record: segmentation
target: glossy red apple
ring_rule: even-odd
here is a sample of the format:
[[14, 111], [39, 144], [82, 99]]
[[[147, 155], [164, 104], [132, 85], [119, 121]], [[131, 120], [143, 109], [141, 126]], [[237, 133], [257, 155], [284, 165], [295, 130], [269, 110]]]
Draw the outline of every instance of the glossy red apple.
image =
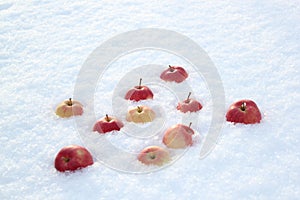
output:
[[83, 113], [83, 108], [82, 104], [78, 101], [74, 100], [71, 99], [73, 98], [69, 98], [69, 99], [64, 101], [57, 106], [56, 111], [56, 115], [58, 115], [60, 117], [65, 118], [78, 115], [82, 115]]
[[73, 171], [82, 168], [84, 168], [88, 166], [93, 164], [93, 160], [92, 156], [89, 151], [85, 148], [81, 146], [75, 145], [71, 145], [63, 148], [59, 151], [55, 159], [54, 164], [56, 169], [61, 172], [69, 171]]
[[188, 74], [184, 68], [179, 66], [173, 66], [169, 65], [169, 68], [163, 71], [160, 76], [161, 79], [170, 82], [174, 82], [174, 81], [178, 83], [183, 82], [188, 76]]
[[96, 122], [93, 128], [93, 131], [96, 131], [102, 134], [104, 134], [108, 132], [114, 131], [118, 131], [124, 126], [122, 122], [115, 117], [111, 116], [109, 116], [106, 114], [107, 115]]
[[240, 100], [232, 104], [229, 108], [226, 114], [226, 120], [230, 122], [238, 123], [251, 124], [260, 123], [262, 117], [259, 109], [254, 101], [245, 99], [246, 100]]
[[151, 90], [146, 86], [142, 86], [142, 80], [141, 78], [138, 86], [136, 86], [128, 91], [125, 96], [125, 99], [130, 100], [137, 101], [149, 99], [153, 99], [153, 94]]
[[139, 161], [146, 165], [154, 165], [161, 166], [171, 160], [168, 151], [160, 147], [156, 146], [149, 146], [144, 149], [139, 153], [138, 158]]
[[129, 110], [126, 117], [127, 121], [131, 122], [140, 123], [144, 123], [153, 121], [155, 118], [155, 113], [150, 107], [144, 106], [139, 106], [134, 108], [133, 108]]
[[187, 99], [182, 102], [179, 102], [177, 106], [177, 110], [179, 110], [184, 113], [189, 112], [196, 112], [202, 109], [202, 107], [201, 103], [194, 99], [190, 98], [191, 92], [190, 92], [187, 98]]
[[176, 149], [185, 148], [192, 145], [193, 141], [192, 137], [194, 133], [194, 131], [190, 128], [191, 124], [191, 122], [189, 126], [187, 126], [182, 124], [178, 124], [173, 126], [166, 130], [166, 131], [163, 137], [163, 142], [167, 147]]

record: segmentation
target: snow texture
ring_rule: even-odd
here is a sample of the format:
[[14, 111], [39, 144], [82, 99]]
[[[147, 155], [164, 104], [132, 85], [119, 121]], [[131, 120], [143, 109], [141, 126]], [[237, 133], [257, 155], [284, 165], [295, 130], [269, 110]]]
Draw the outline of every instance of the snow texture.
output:
[[[1, 112], [0, 127], [0, 199], [179, 199], [296, 199], [300, 197], [300, 148], [299, 108], [300, 23], [300, 4], [298, 0], [235, 1], [198, 1], [194, 0], [180, 1], [133, 1], [125, 0], [107, 1], [43, 1], [32, 0], [28, 1], [0, 1], [0, 108]], [[263, 113], [263, 119], [260, 124], [250, 125], [232, 124], [225, 122], [216, 148], [205, 159], [199, 159], [201, 142], [209, 127], [212, 107], [210, 94], [203, 79], [193, 72], [188, 63], [176, 56], [152, 50], [129, 54], [113, 62], [99, 79], [95, 93], [95, 115], [100, 118], [107, 113], [112, 113], [112, 99], [114, 92], [122, 78], [140, 66], [154, 63], [168, 66], [169, 64], [185, 66], [190, 73], [186, 83], [194, 86], [192, 96], [200, 100], [203, 106], [198, 118], [204, 123], [194, 125], [197, 132], [194, 145], [175, 162], [159, 171], [143, 174], [134, 174], [116, 171], [106, 166], [96, 159], [93, 166], [71, 173], [61, 173], [56, 171], [53, 164], [56, 154], [62, 147], [72, 144], [85, 145], [77, 131], [74, 119], [61, 119], [54, 114], [55, 108], [61, 101], [72, 96], [77, 76], [82, 65], [90, 53], [102, 43], [118, 34], [141, 28], [162, 28], [172, 30], [191, 38], [207, 52], [217, 68], [224, 86], [226, 107], [237, 100], [247, 98], [254, 100]], [[154, 83], [149, 83], [157, 97], [149, 105], [156, 106], [162, 117], [166, 117], [164, 128], [181, 120], [182, 114], [170, 108], [180, 99], [173, 98], [172, 91], [165, 90]], [[161, 135], [153, 136], [151, 140], [140, 141], [130, 135], [114, 133], [105, 137], [113, 144], [129, 152], [137, 152], [147, 145], [160, 143]], [[148, 168], [137, 162], [136, 167]], [[133, 86], [122, 84], [124, 88]]]

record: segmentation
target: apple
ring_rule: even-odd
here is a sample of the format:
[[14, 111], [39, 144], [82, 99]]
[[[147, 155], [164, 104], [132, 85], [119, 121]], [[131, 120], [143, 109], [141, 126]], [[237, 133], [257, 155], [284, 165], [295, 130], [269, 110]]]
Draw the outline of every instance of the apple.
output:
[[146, 106], [137, 106], [137, 107], [130, 109], [127, 113], [126, 120], [130, 122], [140, 123], [144, 123], [153, 121], [155, 117], [155, 112], [150, 108]]
[[69, 98], [69, 99], [64, 101], [57, 106], [56, 111], [56, 115], [58, 115], [60, 117], [65, 118], [78, 115], [82, 115], [83, 113], [83, 108], [82, 104], [78, 101], [74, 100], [71, 99], [73, 98]]
[[179, 102], [177, 106], [177, 110], [179, 110], [184, 113], [189, 112], [196, 112], [202, 109], [202, 107], [201, 103], [194, 99], [190, 98], [191, 92], [189, 92], [189, 94], [187, 98], [187, 99], [182, 102]]
[[259, 109], [254, 101], [246, 99], [242, 100], [240, 100], [232, 104], [229, 108], [226, 114], [226, 120], [230, 122], [238, 123], [251, 124], [260, 123], [262, 117]]
[[115, 117], [111, 116], [109, 116], [106, 114], [107, 115], [96, 122], [93, 128], [93, 131], [96, 131], [102, 134], [104, 134], [108, 132], [114, 131], [118, 131], [124, 126], [122, 122]]
[[174, 81], [178, 83], [183, 82], [188, 76], [188, 74], [184, 68], [179, 66], [173, 66], [169, 65], [169, 68], [165, 70], [161, 73], [160, 77], [162, 80], [170, 82], [174, 82]]
[[192, 137], [194, 133], [194, 132], [190, 127], [192, 123], [191, 122], [189, 126], [188, 126], [181, 124], [177, 124], [167, 129], [163, 137], [163, 142], [167, 147], [176, 149], [185, 148], [192, 145], [193, 142]]
[[139, 153], [138, 158], [139, 161], [146, 165], [156, 165], [161, 166], [171, 160], [168, 151], [163, 148], [156, 146], [150, 146], [145, 148]]
[[153, 94], [151, 90], [146, 86], [142, 86], [142, 80], [141, 78], [138, 86], [136, 86], [128, 91], [125, 96], [125, 99], [130, 100], [137, 101], [149, 99], [153, 99]]
[[70, 145], [61, 149], [56, 156], [54, 163], [56, 169], [61, 172], [69, 171], [73, 171], [78, 169], [87, 167], [88, 166], [93, 164], [93, 160], [92, 156], [89, 151], [85, 148], [81, 146], [75, 145]]

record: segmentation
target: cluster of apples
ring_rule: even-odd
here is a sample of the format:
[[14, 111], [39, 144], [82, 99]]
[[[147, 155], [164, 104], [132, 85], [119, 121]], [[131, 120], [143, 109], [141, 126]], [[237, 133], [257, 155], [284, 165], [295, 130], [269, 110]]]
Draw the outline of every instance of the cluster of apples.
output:
[[[155, 117], [155, 113], [152, 109], [147, 106], [145, 106], [141, 105], [134, 108], [129, 109], [126, 116], [126, 120], [129, 122], [140, 123], [144, 123], [153, 121]], [[120, 131], [120, 129], [124, 126], [123, 122], [116, 117], [112, 116], [108, 116], [106, 113], [106, 116], [98, 120], [95, 124], [92, 131], [96, 131], [101, 134], [105, 134], [112, 131]], [[141, 100], [153, 99], [153, 94], [151, 90], [146, 86], [142, 86], [142, 79], [140, 79], [139, 85], [134, 87], [127, 92], [125, 96], [125, 99], [135, 101], [137, 102]]]
[[[58, 152], [54, 161], [54, 165], [57, 170], [61, 172], [70, 171], [74, 171], [79, 169], [84, 168], [94, 163], [93, 158], [90, 152], [84, 147], [77, 145], [70, 145], [64, 147]], [[55, 112], [59, 117], [64, 118], [68, 118], [72, 116], [78, 116], [83, 114], [83, 106], [79, 101], [73, 100], [70, 98], [67, 100], [65, 100], [59, 104], [56, 108]]]
[[[55, 161], [55, 168], [59, 171], [73, 171], [93, 164], [93, 158], [87, 149], [81, 146], [75, 145], [70, 145], [61, 149], [57, 155]], [[241, 100], [232, 104], [229, 108], [226, 114], [226, 119], [228, 122], [250, 124], [259, 123], [261, 119], [261, 114], [256, 104], [251, 100]], [[166, 147], [174, 149], [181, 149], [193, 145], [193, 139], [194, 131], [191, 127], [191, 122], [188, 126], [181, 124], [177, 124], [167, 129], [164, 134], [162, 142]], [[148, 146], [141, 151], [138, 156], [137, 159], [144, 164], [149, 165], [156, 165], [160, 166], [170, 161], [171, 160], [169, 152], [164, 148], [157, 146]], [[155, 112], [149, 107], [141, 105], [128, 110], [126, 117], [127, 122], [140, 123], [145, 123], [152, 122], [155, 117]], [[114, 131], [120, 131], [124, 124], [117, 117], [106, 115], [94, 123], [93, 131], [96, 131], [101, 134], [105, 134]], [[57, 106], [56, 110], [56, 114], [60, 117], [64, 118], [83, 114], [83, 107], [81, 103], [70, 98]], [[139, 85], [135, 86], [126, 93], [125, 99], [137, 102], [143, 100], [153, 99], [153, 93], [150, 88], [142, 84], [142, 79], [140, 79]], [[169, 68], [163, 71], [159, 77], [163, 80], [169, 82], [181, 83], [188, 78], [188, 74], [184, 68], [179, 66], [169, 66]], [[195, 99], [191, 98], [191, 91], [187, 98], [181, 102], [178, 103], [176, 109], [184, 113], [191, 112], [196, 112], [202, 109], [201, 103]]]

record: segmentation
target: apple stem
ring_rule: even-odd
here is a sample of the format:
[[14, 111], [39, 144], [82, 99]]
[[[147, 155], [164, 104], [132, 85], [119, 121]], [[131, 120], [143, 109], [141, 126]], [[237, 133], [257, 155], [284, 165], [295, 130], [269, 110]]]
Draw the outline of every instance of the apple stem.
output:
[[142, 80], [142, 78], [140, 78], [139, 84], [139, 88], [141, 88]]
[[63, 159], [65, 162], [69, 162], [70, 160], [71, 159], [67, 157], [63, 157]]
[[174, 70], [174, 66], [173, 68], [170, 64], [169, 67], [169, 68], [172, 73]]
[[190, 128], [192, 124], [192, 122], [190, 122], [189, 127]]
[[246, 110], [246, 102], [243, 102], [241, 106], [241, 110], [244, 111]]
[[106, 114], [106, 121], [109, 122], [110, 120], [108, 114]]
[[71, 106], [72, 106], [73, 102], [72, 104], [72, 98], [69, 98], [69, 100], [68, 105]]
[[138, 113], [141, 113], [142, 112], [142, 108], [139, 106], [137, 106], [138, 110], [137, 108]]
[[187, 99], [188, 102], [191, 95], [191, 92], [189, 92]]

